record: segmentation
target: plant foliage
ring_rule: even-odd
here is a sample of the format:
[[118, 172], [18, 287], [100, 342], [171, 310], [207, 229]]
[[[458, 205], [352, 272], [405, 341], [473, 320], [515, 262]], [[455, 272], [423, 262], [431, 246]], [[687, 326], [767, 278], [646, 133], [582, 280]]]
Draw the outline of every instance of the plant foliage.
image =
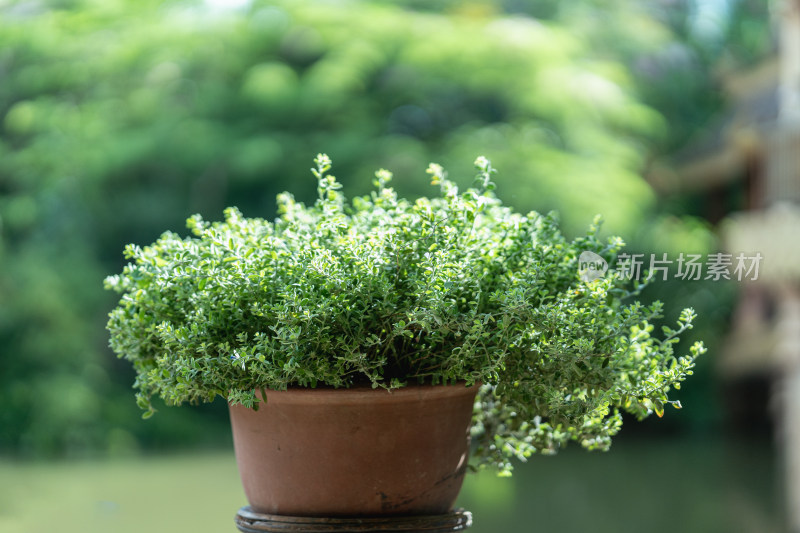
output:
[[124, 253], [131, 261], [120, 275], [108, 277], [105, 284], [123, 295], [108, 324], [113, 351], [135, 364], [139, 405], [152, 415], [151, 396], [160, 394], [168, 404], [213, 400], [217, 396], [249, 406], [257, 405], [256, 390], [323, 386], [349, 387], [361, 384], [391, 388], [413, 383], [484, 383], [476, 408], [474, 430], [479, 461], [510, 471], [509, 457], [525, 458], [536, 451], [551, 452], [570, 439], [590, 449], [606, 449], [621, 425], [621, 409], [642, 418], [654, 412], [660, 417], [669, 401], [667, 393], [689, 375], [702, 344], [694, 345], [689, 355], [676, 358], [672, 351], [679, 334], [692, 326], [693, 310], [685, 309], [675, 329], [665, 328], [661, 338], [653, 337], [651, 321], [660, 316], [661, 304], [624, 303], [638, 288], [629, 289], [617, 272], [587, 283], [579, 277], [578, 256], [587, 249], [611, 261], [624, 243], [616, 237], [603, 244], [596, 237], [598, 223], [585, 236], [569, 241], [561, 235], [554, 215], [520, 214], [505, 206], [492, 194], [494, 169], [485, 157], [475, 161], [479, 172], [472, 187], [461, 193], [439, 165], [431, 164], [427, 171], [442, 194], [412, 202], [398, 197], [389, 184], [392, 175], [386, 170], [377, 171], [372, 194], [345, 201], [326, 155], [319, 154], [313, 172], [318, 181], [318, 201], [308, 208], [287, 193], [279, 195], [279, 217], [275, 222], [244, 218], [236, 208], [226, 209], [224, 222], [208, 223], [196, 215], [187, 220], [193, 235], [185, 238], [167, 231], [151, 246], [128, 245]]
[[[412, 180], [421, 161], [440, 161], [456, 176], [470, 176], [473, 155], [483, 152], [506, 171], [497, 181], [519, 209], [560, 210], [564, 232], [580, 231], [589, 222], [586, 213], [605, 212], [610, 228], [635, 238], [632, 230], [656, 218], [654, 193], [640, 175], [661, 120], [638, 99], [634, 80], [615, 55], [588, 41], [581, 26], [487, 12], [478, 17], [416, 12], [368, 1], [254, 0], [232, 10], [204, 0], [133, 1], [39, 0], [32, 2], [0, 2], [0, 404], [0, 451], [29, 455], [79, 454], [116, 449], [115, 441], [191, 446], [208, 436], [206, 417], [184, 408], [146, 425], [136, 424], [136, 408], [128, 403], [130, 370], [109, 360], [103, 328], [113, 296], [103, 292], [96, 279], [122, 268], [118, 251], [128, 242], [150, 243], [165, 229], [178, 230], [191, 212], [215, 218], [227, 204], [271, 217], [272, 199], [292, 181], [296, 197], [307, 202], [315, 195], [312, 180], [303, 180], [309, 146], [326, 146], [342, 178], [365, 176], [382, 165], [395, 170], [394, 184], [403, 197], [424, 195], [424, 180]], [[346, 189], [362, 195], [368, 188], [343, 178]], [[675, 235], [672, 225], [656, 235]], [[673, 102], [681, 91], [668, 91]]]

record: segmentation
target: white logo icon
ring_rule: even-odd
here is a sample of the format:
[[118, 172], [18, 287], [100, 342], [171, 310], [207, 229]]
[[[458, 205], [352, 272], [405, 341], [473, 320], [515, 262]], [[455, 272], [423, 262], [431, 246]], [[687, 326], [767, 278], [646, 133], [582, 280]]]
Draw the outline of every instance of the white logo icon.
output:
[[593, 281], [604, 276], [608, 269], [608, 265], [605, 259], [593, 252], [589, 251], [585, 251], [580, 254], [578, 265], [578, 271], [580, 279], [586, 282]]

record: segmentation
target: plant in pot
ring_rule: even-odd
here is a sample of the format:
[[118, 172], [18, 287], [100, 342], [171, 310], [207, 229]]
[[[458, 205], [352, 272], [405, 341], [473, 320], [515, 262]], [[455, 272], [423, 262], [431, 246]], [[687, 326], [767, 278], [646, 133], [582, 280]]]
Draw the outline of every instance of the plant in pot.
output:
[[604, 451], [621, 426], [622, 410], [641, 418], [679, 404], [667, 397], [692, 371], [695, 358], [705, 350], [699, 342], [680, 358], [672, 353], [679, 335], [690, 327], [695, 314], [688, 308], [661, 336], [651, 335], [662, 304], [643, 305], [633, 299], [640, 287], [613, 270], [590, 282], [579, 272], [579, 255], [590, 251], [611, 264], [624, 243], [617, 238], [600, 241], [596, 222], [585, 235], [569, 241], [560, 233], [554, 215], [517, 214], [494, 196], [493, 169], [486, 158], [478, 158], [475, 185], [461, 193], [438, 164], [427, 169], [442, 194], [413, 201], [397, 198], [386, 170], [377, 171], [372, 194], [346, 201], [324, 154], [315, 159], [319, 198], [312, 207], [296, 202], [289, 193], [279, 194], [279, 216], [274, 222], [242, 216], [236, 208], [227, 209], [224, 222], [209, 223], [194, 215], [188, 221], [192, 237], [166, 232], [151, 246], [128, 245], [124, 255], [131, 260], [120, 275], [107, 277], [106, 286], [122, 294], [108, 321], [112, 350], [135, 365], [138, 404], [152, 415], [151, 397], [158, 394], [169, 405], [225, 398], [229, 402], [238, 463], [249, 502], [255, 511], [280, 515], [353, 516], [448, 513], [452, 508], [471, 454], [473, 467], [494, 466], [507, 473], [514, 458], [523, 460], [535, 453], [553, 453], [570, 440]]

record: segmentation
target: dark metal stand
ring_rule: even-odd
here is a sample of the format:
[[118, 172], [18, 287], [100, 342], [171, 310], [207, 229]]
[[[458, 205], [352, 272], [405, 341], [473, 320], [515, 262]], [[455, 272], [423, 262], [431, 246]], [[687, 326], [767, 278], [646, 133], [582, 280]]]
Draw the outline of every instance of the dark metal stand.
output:
[[338, 517], [334, 518], [318, 517], [302, 517], [266, 514], [254, 512], [248, 505], [239, 510], [235, 519], [237, 528], [243, 533], [318, 533], [322, 532], [341, 533], [386, 533], [393, 532], [416, 533], [446, 533], [466, 530], [472, 523], [472, 514], [459, 508], [448, 514], [429, 516], [409, 516], [354, 518]]

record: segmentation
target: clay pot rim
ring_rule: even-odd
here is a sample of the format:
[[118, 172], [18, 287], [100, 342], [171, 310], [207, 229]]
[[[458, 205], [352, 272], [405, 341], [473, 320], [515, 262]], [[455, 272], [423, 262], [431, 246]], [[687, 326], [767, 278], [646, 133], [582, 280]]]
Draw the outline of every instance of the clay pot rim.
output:
[[[292, 386], [285, 390], [266, 389], [267, 403], [317, 404], [322, 403], [334, 403], [340, 405], [371, 403], [385, 403], [414, 402], [457, 397], [476, 393], [481, 384], [477, 383], [468, 387], [462, 381], [451, 385], [426, 385], [410, 384], [406, 386], [389, 390], [382, 388], [373, 388], [367, 385], [344, 388], [319, 387], [315, 388]], [[261, 390], [257, 390], [256, 394], [262, 398]]]

